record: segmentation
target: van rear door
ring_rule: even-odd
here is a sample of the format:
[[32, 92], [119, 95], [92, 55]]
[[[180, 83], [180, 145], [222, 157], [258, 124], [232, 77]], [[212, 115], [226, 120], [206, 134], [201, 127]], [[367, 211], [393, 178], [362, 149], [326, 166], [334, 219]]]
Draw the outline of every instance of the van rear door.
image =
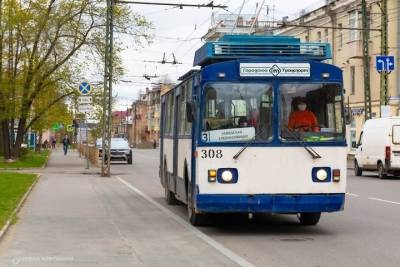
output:
[[392, 146], [391, 147], [391, 168], [400, 168], [400, 124], [397, 124], [392, 126], [391, 139]]

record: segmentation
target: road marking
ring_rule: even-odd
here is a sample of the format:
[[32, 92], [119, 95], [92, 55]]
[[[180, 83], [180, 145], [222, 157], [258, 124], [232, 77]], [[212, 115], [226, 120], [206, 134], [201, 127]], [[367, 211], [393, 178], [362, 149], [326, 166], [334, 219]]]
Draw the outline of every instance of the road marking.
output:
[[346, 193], [346, 195], [357, 197], [359, 197], [359, 195], [358, 194], [350, 193]]
[[208, 244], [234, 262], [240, 266], [252, 267], [256, 265], [254, 265], [221, 244], [208, 236], [194, 227], [185, 220], [180, 217], [176, 215], [171, 211], [163, 206], [141, 191], [126, 181], [122, 178], [118, 176], [115, 177], [123, 184], [136, 193], [155, 206], [167, 215], [173, 219], [184, 227], [189, 231], [202, 240]]
[[396, 202], [383, 199], [371, 197], [368, 197], [368, 199], [382, 202], [393, 204], [400, 205], [400, 202]]

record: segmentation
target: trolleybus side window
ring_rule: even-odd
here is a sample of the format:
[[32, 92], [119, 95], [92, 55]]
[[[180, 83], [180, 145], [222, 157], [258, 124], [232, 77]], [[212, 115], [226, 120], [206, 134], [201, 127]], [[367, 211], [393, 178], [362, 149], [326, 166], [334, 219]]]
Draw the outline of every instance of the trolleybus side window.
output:
[[166, 120], [165, 135], [169, 137], [173, 136], [174, 115], [174, 95], [171, 93], [169, 93], [166, 97]]
[[179, 106], [180, 110], [180, 124], [179, 135], [182, 136], [190, 136], [191, 134], [191, 129], [192, 125], [191, 123], [187, 121], [186, 114], [187, 116], [186, 109], [186, 102], [187, 102], [191, 101], [191, 97], [192, 93], [191, 94], [192, 87], [192, 83], [188, 81], [181, 85], [181, 93]]
[[270, 84], [258, 83], [233, 83], [225, 82], [223, 83], [212, 83], [207, 85], [204, 89], [202, 133], [202, 140], [206, 142], [235, 142], [246, 141], [254, 139], [261, 141], [272, 141], [272, 87]]
[[280, 111], [281, 117], [280, 121], [281, 133], [281, 139], [284, 141], [299, 141], [299, 139], [303, 141], [331, 141], [344, 140], [343, 100], [340, 85], [336, 84], [317, 84], [291, 83], [289, 84], [281, 84], [280, 89], [281, 103]]

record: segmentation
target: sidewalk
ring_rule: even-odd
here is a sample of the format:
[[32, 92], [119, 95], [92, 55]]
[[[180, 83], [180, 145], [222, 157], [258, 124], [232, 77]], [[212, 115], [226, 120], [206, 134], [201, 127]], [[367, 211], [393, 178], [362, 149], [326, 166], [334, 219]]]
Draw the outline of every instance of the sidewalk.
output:
[[130, 190], [115, 178], [102, 178], [97, 174], [99, 169], [84, 170], [85, 162], [76, 152], [71, 152], [65, 157], [60, 149], [52, 153], [48, 167], [42, 171], [42, 176], [19, 214], [19, 219], [0, 243], [0, 266], [142, 266], [235, 266], [231, 261], [184, 228], [141, 196]]

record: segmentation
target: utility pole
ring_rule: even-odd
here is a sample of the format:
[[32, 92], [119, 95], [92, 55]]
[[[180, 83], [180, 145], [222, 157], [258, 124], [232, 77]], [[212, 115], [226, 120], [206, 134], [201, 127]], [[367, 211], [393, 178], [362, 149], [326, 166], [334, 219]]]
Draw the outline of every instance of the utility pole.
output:
[[103, 98], [103, 122], [102, 145], [101, 177], [110, 177], [110, 152], [111, 146], [112, 124], [112, 92], [113, 70], [113, 25], [114, 7], [116, 3], [123, 4], [159, 5], [164, 6], [173, 6], [181, 9], [184, 7], [211, 8], [220, 8], [224, 9], [228, 7], [224, 5], [214, 5], [212, 0], [209, 4], [187, 4], [173, 3], [153, 2], [113, 0], [106, 0], [106, 24], [105, 47], [104, 85]]
[[110, 155], [111, 143], [112, 113], [112, 91], [113, 69], [112, 61], [113, 47], [113, 22], [114, 0], [106, 0], [106, 29], [105, 52], [104, 82], [103, 101], [103, 122], [102, 145], [102, 155], [101, 172], [101, 176], [106, 177], [110, 177]]
[[363, 31], [362, 29], [363, 35], [363, 59], [364, 81], [364, 93], [365, 99], [364, 103], [365, 107], [365, 121], [371, 118], [372, 111], [371, 104], [371, 99], [370, 76], [370, 66], [369, 45], [369, 41], [370, 33], [368, 29], [369, 23], [369, 16], [366, 4], [366, 0], [362, 0], [362, 25]]
[[[384, 56], [388, 55], [388, 29], [387, 4], [387, 0], [381, 0], [380, 6], [381, 10], [381, 29], [382, 27], [381, 36], [381, 55], [385, 55]], [[384, 105], [388, 105], [388, 74], [390, 74], [386, 71], [382, 71], [380, 74], [380, 106]]]

